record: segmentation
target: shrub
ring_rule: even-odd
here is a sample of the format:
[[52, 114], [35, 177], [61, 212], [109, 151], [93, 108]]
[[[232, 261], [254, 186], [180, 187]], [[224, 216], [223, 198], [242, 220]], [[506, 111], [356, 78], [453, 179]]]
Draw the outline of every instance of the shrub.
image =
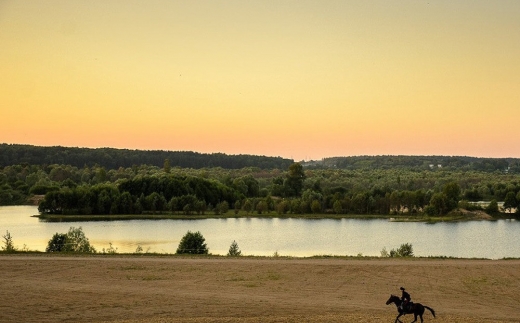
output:
[[499, 209], [497, 201], [494, 198], [486, 208], [485, 211], [490, 214], [492, 215], [497, 214], [499, 213]]
[[74, 227], [70, 227], [68, 233], [64, 234], [56, 233], [49, 241], [45, 252], [68, 252], [91, 253], [95, 253], [96, 251], [94, 247], [90, 245], [89, 239], [85, 235], [81, 227], [77, 228]]
[[397, 249], [397, 253], [398, 257], [414, 257], [412, 244], [406, 243], [404, 244], [403, 244]]
[[395, 249], [390, 250], [390, 252], [387, 251], [385, 246], [381, 251], [381, 257], [414, 257], [412, 244], [406, 243], [405, 244], [401, 244], [401, 245], [397, 250]]
[[113, 246], [113, 245], [110, 241], [109, 243], [109, 247], [107, 249], [103, 248], [102, 251], [103, 254], [117, 254], [117, 252], [118, 248]]
[[66, 251], [86, 253], [94, 253], [96, 252], [95, 248], [91, 246], [89, 240], [85, 235], [81, 227], [77, 228], [74, 227], [70, 227], [67, 236], [67, 246]]
[[202, 234], [198, 231], [194, 233], [189, 230], [183, 237], [180, 242], [176, 252], [178, 254], [208, 254], [209, 250], [205, 242], [205, 239]]
[[55, 233], [51, 239], [49, 241], [45, 251], [48, 252], [62, 252], [66, 251], [67, 234], [65, 234]]

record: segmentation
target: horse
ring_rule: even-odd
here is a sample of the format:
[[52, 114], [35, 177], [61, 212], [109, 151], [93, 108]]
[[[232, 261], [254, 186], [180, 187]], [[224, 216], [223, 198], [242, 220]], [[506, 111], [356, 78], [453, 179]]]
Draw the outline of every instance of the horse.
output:
[[387, 300], [386, 305], [393, 303], [395, 304], [399, 313], [394, 323], [398, 322], [403, 323], [399, 319], [402, 315], [409, 314], [414, 314], [414, 319], [411, 323], [417, 322], [417, 317], [419, 316], [421, 320], [421, 323], [424, 323], [422, 316], [427, 308], [432, 314], [435, 318], [435, 313], [434, 309], [419, 303], [414, 303], [407, 309], [401, 310], [400, 306], [402, 302], [400, 298], [395, 295], [391, 295], [389, 299]]

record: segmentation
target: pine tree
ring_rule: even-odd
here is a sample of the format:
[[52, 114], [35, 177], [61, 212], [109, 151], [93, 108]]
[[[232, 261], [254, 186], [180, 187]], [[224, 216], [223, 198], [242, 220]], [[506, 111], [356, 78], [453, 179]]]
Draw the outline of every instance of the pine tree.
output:
[[241, 252], [238, 246], [238, 245], [234, 239], [229, 249], [227, 256], [241, 256]]

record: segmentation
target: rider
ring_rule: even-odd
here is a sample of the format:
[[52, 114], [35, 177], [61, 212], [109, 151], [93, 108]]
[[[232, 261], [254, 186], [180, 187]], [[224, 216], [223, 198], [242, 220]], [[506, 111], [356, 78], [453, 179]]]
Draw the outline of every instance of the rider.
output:
[[400, 287], [401, 292], [402, 290], [401, 303], [401, 311], [402, 309], [404, 313], [405, 312], [408, 305], [411, 300], [411, 297], [409, 293], [405, 291], [405, 289], [404, 287]]

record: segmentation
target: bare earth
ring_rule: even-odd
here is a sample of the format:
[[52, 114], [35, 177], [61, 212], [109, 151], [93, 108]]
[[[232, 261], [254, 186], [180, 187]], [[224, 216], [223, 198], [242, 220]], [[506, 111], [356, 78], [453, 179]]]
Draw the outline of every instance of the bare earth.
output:
[[[0, 322], [118, 322], [122, 323], [161, 322], [271, 323], [308, 322], [326, 323], [353, 322], [394, 322], [397, 312], [394, 305], [384, 305], [391, 293], [399, 294], [399, 286], [405, 286], [414, 300], [435, 309], [437, 318], [426, 310], [424, 322], [520, 322], [520, 260], [500, 260], [366, 259], [312, 258], [298, 259], [276, 258], [247, 258], [205, 257], [201, 258], [130, 256], [94, 256], [86, 257], [42, 255], [0, 255], [1, 283]], [[403, 322], [411, 322], [414, 316], [406, 315]]]

